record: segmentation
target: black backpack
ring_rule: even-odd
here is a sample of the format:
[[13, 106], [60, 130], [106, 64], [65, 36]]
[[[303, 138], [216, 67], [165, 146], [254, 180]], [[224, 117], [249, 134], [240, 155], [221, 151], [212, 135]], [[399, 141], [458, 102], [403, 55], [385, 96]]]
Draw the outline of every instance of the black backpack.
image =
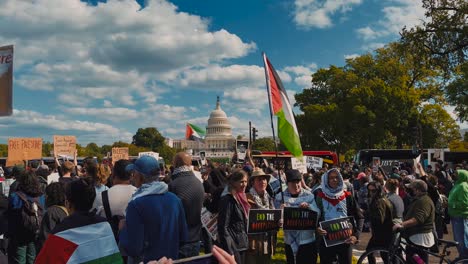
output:
[[106, 190], [101, 193], [103, 205], [107, 221], [108, 221], [112, 229], [116, 242], [120, 241], [119, 240], [119, 224], [120, 220], [125, 219], [125, 217], [120, 215], [112, 215], [110, 207], [108, 194], [108, 190]]
[[21, 210], [21, 221], [20, 225], [24, 228], [22, 229], [28, 233], [28, 234], [32, 234], [36, 236], [39, 234], [41, 224], [44, 212], [43, 208], [39, 202], [39, 198], [37, 197], [30, 199], [23, 193], [18, 191], [16, 193], [23, 203]]

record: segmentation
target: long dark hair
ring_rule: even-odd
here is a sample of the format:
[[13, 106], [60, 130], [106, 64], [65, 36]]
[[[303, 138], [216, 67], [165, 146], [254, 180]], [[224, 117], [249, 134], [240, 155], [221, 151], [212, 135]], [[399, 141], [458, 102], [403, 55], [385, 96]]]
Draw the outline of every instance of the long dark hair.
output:
[[64, 206], [65, 202], [65, 189], [62, 183], [58, 182], [53, 182], [55, 183], [52, 183], [46, 187], [46, 206], [49, 207], [54, 205], [63, 206]]
[[232, 173], [228, 179], [228, 188], [231, 189], [234, 183], [237, 182], [241, 181], [244, 177], [248, 177], [248, 173], [241, 169], [238, 169], [233, 172]]
[[18, 185], [18, 190], [32, 197], [37, 197], [42, 195], [43, 193], [38, 179], [34, 172], [30, 171], [23, 171], [17, 178], [19, 184]]
[[382, 185], [378, 182], [375, 181], [368, 183], [367, 188], [368, 190], [370, 185], [374, 187], [376, 191], [372, 194], [370, 193], [372, 192], [368, 192], [368, 195], [372, 203], [377, 200], [383, 198], [385, 195], [384, 189]]

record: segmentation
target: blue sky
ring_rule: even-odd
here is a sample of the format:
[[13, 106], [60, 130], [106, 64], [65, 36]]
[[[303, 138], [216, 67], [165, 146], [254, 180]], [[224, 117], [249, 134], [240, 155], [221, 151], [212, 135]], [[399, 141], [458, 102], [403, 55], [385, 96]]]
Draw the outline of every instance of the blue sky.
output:
[[317, 68], [344, 64], [347, 58], [368, 52], [398, 38], [398, 31], [405, 25], [412, 26], [419, 22], [425, 12], [417, 0], [246, 0], [230, 1], [208, 0], [199, 1], [177, 0], [172, 1], [158, 0], [139, 1], [129, 0], [113, 1], [45, 0], [30, 1], [4, 0], [0, 3], [0, 46], [15, 44], [14, 73], [14, 116], [0, 118], [0, 143], [6, 142], [9, 137], [40, 137], [50, 142], [53, 135], [76, 135], [80, 144], [92, 142], [107, 144], [120, 140], [129, 141], [139, 127], [156, 126], [166, 137], [181, 138], [185, 131], [185, 123], [189, 122], [205, 127], [209, 112], [214, 108], [217, 94], [221, 97], [222, 107], [228, 115], [233, 126], [234, 135], [248, 135], [248, 120], [258, 127], [260, 136], [271, 136], [261, 52], [266, 52], [270, 60], [279, 72], [291, 98], [310, 84], [310, 76]]

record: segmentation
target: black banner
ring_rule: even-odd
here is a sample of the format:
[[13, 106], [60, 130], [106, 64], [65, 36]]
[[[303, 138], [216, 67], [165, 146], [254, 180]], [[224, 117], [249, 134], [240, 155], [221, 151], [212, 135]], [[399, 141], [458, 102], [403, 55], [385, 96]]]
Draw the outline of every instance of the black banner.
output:
[[248, 230], [248, 234], [262, 233], [271, 231], [275, 231], [280, 228], [281, 210], [271, 209], [249, 209]]
[[317, 223], [317, 212], [313, 211], [309, 209], [290, 207], [285, 207], [283, 211], [283, 216], [284, 220], [283, 227], [284, 230], [311, 230], [316, 229]]
[[325, 230], [327, 234], [324, 238], [325, 243], [327, 247], [336, 245], [343, 244], [345, 240], [352, 236], [353, 232], [354, 217], [346, 217], [344, 218], [339, 218], [320, 222], [320, 227]]

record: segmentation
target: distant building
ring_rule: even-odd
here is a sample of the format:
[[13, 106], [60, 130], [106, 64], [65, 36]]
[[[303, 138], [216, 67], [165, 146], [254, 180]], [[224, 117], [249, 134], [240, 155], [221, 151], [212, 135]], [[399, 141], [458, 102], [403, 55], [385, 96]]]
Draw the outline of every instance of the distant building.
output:
[[199, 155], [200, 150], [206, 152], [206, 157], [233, 157], [236, 139], [232, 135], [232, 128], [225, 112], [221, 109], [219, 97], [217, 99], [216, 108], [212, 111], [208, 120], [208, 124], [206, 127], [206, 135], [204, 143], [182, 139], [166, 139], [166, 143], [170, 146], [177, 149], [192, 150], [192, 155]]

